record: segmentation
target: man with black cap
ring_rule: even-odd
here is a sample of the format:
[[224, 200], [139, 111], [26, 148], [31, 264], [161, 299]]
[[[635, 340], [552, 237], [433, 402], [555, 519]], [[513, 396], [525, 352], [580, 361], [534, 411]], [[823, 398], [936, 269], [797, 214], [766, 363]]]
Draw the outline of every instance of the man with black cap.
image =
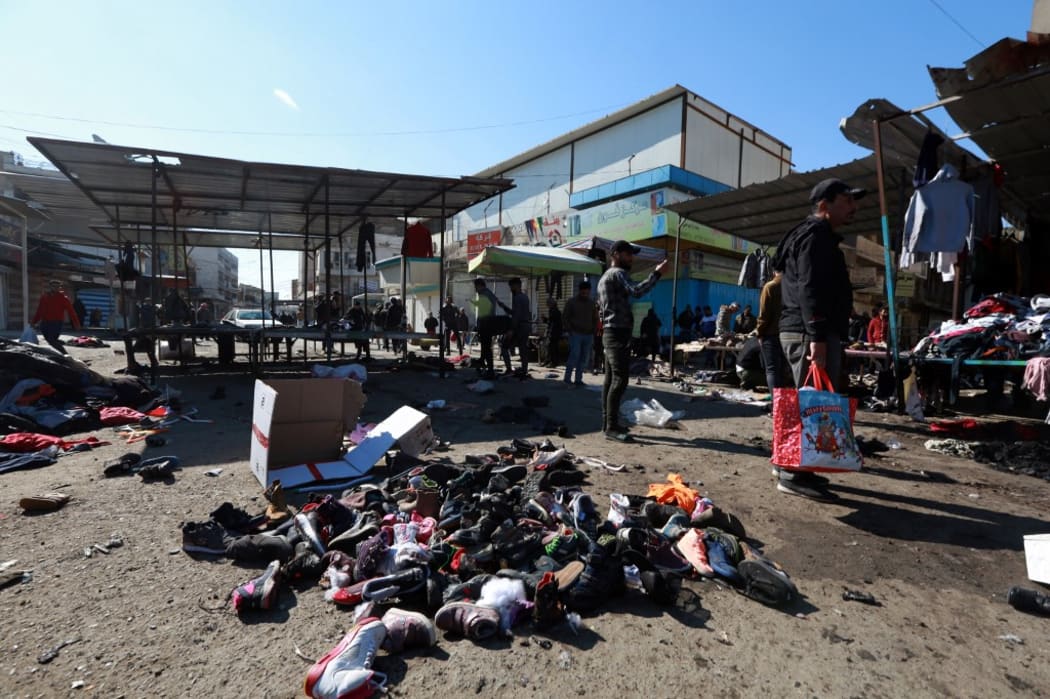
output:
[[605, 356], [605, 376], [602, 399], [603, 417], [603, 431], [608, 439], [623, 442], [631, 441], [625, 426], [620, 424], [619, 413], [620, 403], [629, 381], [629, 352], [634, 326], [634, 320], [630, 301], [631, 297], [641, 297], [655, 285], [667, 264], [667, 259], [660, 262], [646, 280], [639, 283], [631, 282], [629, 275], [634, 256], [641, 248], [621, 239], [613, 244], [610, 251], [610, 268], [603, 274], [598, 283], [598, 299], [599, 311], [603, 324], [603, 341]]
[[[774, 267], [783, 273], [782, 287], [782, 310], [779, 327], [781, 344], [792, 371], [796, 387], [801, 386], [812, 363], [824, 368], [836, 390], [843, 390], [841, 375], [844, 343], [847, 338], [852, 307], [852, 288], [844, 256], [839, 246], [843, 238], [836, 231], [852, 222], [857, 209], [856, 201], [865, 195], [865, 190], [853, 188], [841, 180], [832, 178], [821, 181], [811, 191], [812, 213], [784, 237], [779, 245]], [[815, 499], [830, 499], [830, 495], [825, 489], [826, 479], [807, 472], [780, 470], [778, 490]]]

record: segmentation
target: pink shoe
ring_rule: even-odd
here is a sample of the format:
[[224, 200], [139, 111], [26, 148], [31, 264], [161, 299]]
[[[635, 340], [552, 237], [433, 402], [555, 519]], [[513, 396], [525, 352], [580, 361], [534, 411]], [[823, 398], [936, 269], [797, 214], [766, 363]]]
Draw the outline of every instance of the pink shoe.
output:
[[[368, 617], [358, 622], [336, 646], [311, 667], [304, 683], [304, 693], [315, 699], [358, 699], [372, 696], [385, 682], [386, 677], [373, 671], [371, 667], [379, 648], [386, 639], [387, 631], [382, 621], [374, 617]], [[375, 681], [376, 674], [380, 676], [380, 681]]]
[[699, 530], [691, 528], [676, 542], [675, 547], [681, 556], [687, 560], [698, 574], [705, 577], [715, 577], [715, 571], [708, 562], [707, 549]]

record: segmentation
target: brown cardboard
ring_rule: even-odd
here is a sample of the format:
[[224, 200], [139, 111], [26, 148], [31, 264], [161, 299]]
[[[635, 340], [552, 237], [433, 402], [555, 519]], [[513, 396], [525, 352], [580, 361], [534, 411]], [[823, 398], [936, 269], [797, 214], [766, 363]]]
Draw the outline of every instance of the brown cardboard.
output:
[[340, 458], [343, 436], [354, 427], [365, 402], [365, 398], [360, 384], [352, 380], [312, 379], [257, 380], [255, 384], [251, 436], [250, 468], [264, 488], [280, 477], [280, 469], [316, 462], [332, 461]]

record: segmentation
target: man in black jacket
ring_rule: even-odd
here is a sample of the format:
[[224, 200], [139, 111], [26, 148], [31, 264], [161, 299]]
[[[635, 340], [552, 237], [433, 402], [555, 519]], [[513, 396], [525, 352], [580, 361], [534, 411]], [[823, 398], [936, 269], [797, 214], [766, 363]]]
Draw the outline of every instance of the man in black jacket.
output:
[[[782, 272], [782, 310], [779, 327], [781, 344], [792, 371], [796, 386], [802, 386], [811, 363], [824, 368], [837, 391], [844, 390], [840, 374], [852, 307], [852, 288], [844, 256], [839, 247], [842, 238], [835, 230], [849, 224], [857, 211], [856, 201], [865, 194], [865, 190], [852, 188], [839, 179], [828, 179], [816, 184], [811, 193], [812, 213], [784, 237], [778, 248], [775, 269]], [[818, 500], [831, 500], [835, 497], [826, 490], [827, 479], [814, 473], [778, 468], [778, 491]]]
[[857, 208], [856, 200], [864, 195], [864, 190], [852, 188], [839, 179], [828, 179], [817, 184], [811, 192], [812, 213], [784, 237], [779, 246], [775, 266], [783, 272], [780, 339], [792, 370], [796, 386], [801, 386], [811, 362], [824, 368], [837, 390], [843, 390], [841, 383], [842, 354], [848, 334], [850, 314], [852, 307], [852, 288], [844, 256], [839, 246], [843, 238], [834, 231], [852, 222]]

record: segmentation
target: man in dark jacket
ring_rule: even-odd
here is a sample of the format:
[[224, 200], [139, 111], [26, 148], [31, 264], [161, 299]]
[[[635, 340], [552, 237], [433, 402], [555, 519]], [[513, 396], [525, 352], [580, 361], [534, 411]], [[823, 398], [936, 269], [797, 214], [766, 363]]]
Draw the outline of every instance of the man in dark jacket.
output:
[[[852, 289], [844, 256], [839, 247], [842, 238], [835, 230], [851, 223], [857, 209], [856, 200], [864, 195], [864, 190], [852, 188], [839, 179], [828, 179], [816, 184], [811, 193], [812, 213], [784, 237], [778, 248], [775, 270], [782, 271], [782, 310], [779, 327], [781, 342], [797, 387], [802, 385], [811, 363], [824, 368], [837, 391], [842, 390], [841, 379], [842, 362], [852, 306]], [[827, 479], [812, 473], [780, 468], [777, 487], [779, 491], [822, 501], [833, 500], [834, 496], [827, 490]]]
[[863, 196], [865, 190], [853, 189], [839, 179], [828, 179], [817, 184], [811, 192], [812, 214], [787, 234], [778, 247], [776, 269], [783, 271], [780, 338], [797, 386], [805, 379], [810, 363], [823, 367], [837, 390], [842, 390], [841, 377], [843, 341], [847, 339], [852, 301], [852, 288], [844, 256], [839, 246], [843, 238], [834, 231], [848, 224], [853, 220], [857, 207], [856, 200]]

